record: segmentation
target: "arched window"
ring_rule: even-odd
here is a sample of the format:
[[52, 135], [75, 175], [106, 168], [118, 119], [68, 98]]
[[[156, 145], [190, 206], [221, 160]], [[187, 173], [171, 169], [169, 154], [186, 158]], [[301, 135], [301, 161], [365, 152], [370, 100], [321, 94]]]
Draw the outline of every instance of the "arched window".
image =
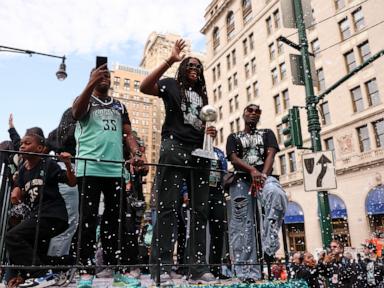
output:
[[213, 30], [213, 46], [214, 50], [220, 45], [220, 41], [219, 28], [217, 27], [216, 26]]
[[252, 9], [252, 5], [251, 0], [243, 0], [242, 3], [243, 19], [244, 23], [247, 23], [251, 18]]
[[290, 251], [306, 251], [305, 239], [304, 218], [304, 214], [301, 206], [297, 203], [289, 200], [288, 204], [284, 219], [286, 234], [288, 238], [289, 247]]
[[372, 232], [374, 232], [378, 235], [384, 235], [384, 185], [380, 185], [370, 190], [366, 198], [365, 205], [367, 214], [369, 218], [370, 227]]
[[235, 29], [235, 22], [234, 15], [233, 11], [230, 11], [227, 15], [226, 21], [227, 31], [227, 35], [228, 39], [231, 39], [233, 37]]

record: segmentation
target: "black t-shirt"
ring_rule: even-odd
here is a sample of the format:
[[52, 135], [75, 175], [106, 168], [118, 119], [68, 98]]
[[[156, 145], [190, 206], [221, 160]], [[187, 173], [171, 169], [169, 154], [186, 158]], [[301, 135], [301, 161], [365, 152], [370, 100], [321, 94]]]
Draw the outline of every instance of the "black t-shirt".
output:
[[204, 137], [204, 127], [205, 123], [201, 120], [199, 116], [201, 109], [203, 106], [203, 99], [198, 93], [192, 90], [185, 90], [185, 99], [182, 100], [179, 86], [174, 78], [166, 78], [158, 81], [158, 85], [160, 93], [159, 95], [163, 100], [165, 105], [166, 113], [165, 121], [162, 128], [162, 139], [172, 137], [180, 141], [192, 144], [198, 144], [202, 145]]
[[55, 218], [61, 219], [67, 222], [68, 216], [64, 200], [59, 191], [58, 183], [67, 183], [67, 179], [66, 172], [60, 168], [57, 163], [49, 159], [43, 159], [33, 169], [28, 170], [22, 165], [19, 170], [19, 175], [18, 186], [22, 189], [24, 203], [30, 208], [31, 212], [30, 217], [37, 217], [41, 193], [43, 193], [41, 212], [40, 217]]
[[275, 136], [272, 130], [268, 129], [257, 129], [254, 133], [250, 134], [243, 131], [238, 132], [230, 134], [227, 139], [226, 150], [227, 157], [230, 158], [231, 153], [236, 153], [239, 158], [240, 158], [248, 164], [255, 167], [258, 171], [262, 172], [264, 166], [264, 162], [266, 157], [266, 153], [268, 148], [274, 148], [279, 152], [279, 147]]

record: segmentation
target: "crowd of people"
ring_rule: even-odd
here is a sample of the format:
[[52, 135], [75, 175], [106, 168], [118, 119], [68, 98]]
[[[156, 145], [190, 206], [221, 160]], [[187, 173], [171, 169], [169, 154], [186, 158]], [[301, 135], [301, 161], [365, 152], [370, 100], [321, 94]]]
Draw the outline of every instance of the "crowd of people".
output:
[[[153, 188], [156, 206], [155, 213], [143, 217], [144, 210], [141, 180], [148, 171], [145, 147], [132, 130], [129, 114], [124, 104], [108, 95], [111, 79], [107, 64], [92, 69], [89, 80], [80, 95], [74, 99], [73, 105], [65, 111], [58, 127], [46, 137], [40, 127], [31, 127], [20, 140], [10, 116], [9, 130], [11, 141], [1, 142], [1, 160], [7, 165], [2, 174], [7, 176], [11, 188], [10, 196], [2, 184], [1, 196], [2, 207], [7, 207], [7, 200], [11, 202], [5, 237], [5, 262], [17, 266], [2, 270], [7, 287], [46, 287], [50, 285], [67, 284], [72, 280], [74, 268], [60, 274], [58, 269], [46, 270], [43, 266], [72, 265], [80, 266], [77, 288], [92, 288], [94, 277], [113, 277], [113, 287], [133, 287], [140, 285], [140, 275], [147, 265], [152, 279], [167, 282], [184, 277], [193, 284], [212, 283], [232, 276], [245, 283], [254, 283], [263, 277], [259, 261], [272, 263], [279, 246], [279, 233], [287, 205], [287, 197], [272, 168], [279, 146], [272, 130], [257, 128], [262, 111], [259, 105], [249, 103], [243, 110], [244, 130], [228, 135], [226, 153], [217, 148], [214, 149], [216, 160], [192, 155], [194, 149], [203, 148], [204, 137], [216, 138], [216, 127], [207, 125], [199, 113], [208, 102], [202, 62], [194, 57], [184, 57], [185, 41], [177, 40], [170, 55], [141, 82], [141, 92], [162, 98], [165, 105], [165, 115], [158, 166]], [[178, 61], [179, 66], [175, 78], [164, 78], [163, 74]], [[227, 159], [231, 162], [234, 170], [227, 173]], [[99, 215], [100, 203], [103, 203], [103, 213]], [[106, 269], [98, 269], [97, 264], [105, 265]], [[175, 249], [179, 258], [173, 258]]]

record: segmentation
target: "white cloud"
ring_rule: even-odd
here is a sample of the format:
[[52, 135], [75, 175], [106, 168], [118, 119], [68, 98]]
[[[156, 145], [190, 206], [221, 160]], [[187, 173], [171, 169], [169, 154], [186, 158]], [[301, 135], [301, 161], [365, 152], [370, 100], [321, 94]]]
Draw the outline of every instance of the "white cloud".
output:
[[187, 1], [175, 0], [91, 0], [0, 0], [0, 25], [1, 45], [23, 48], [51, 53], [68, 54], [72, 53], [83, 54], [103, 50], [119, 51], [124, 48], [125, 43], [130, 41], [144, 43], [151, 31], [176, 33], [191, 40], [194, 47], [197, 41], [202, 42], [205, 37], [199, 32], [204, 24], [203, 13], [211, 0], [204, 0]]

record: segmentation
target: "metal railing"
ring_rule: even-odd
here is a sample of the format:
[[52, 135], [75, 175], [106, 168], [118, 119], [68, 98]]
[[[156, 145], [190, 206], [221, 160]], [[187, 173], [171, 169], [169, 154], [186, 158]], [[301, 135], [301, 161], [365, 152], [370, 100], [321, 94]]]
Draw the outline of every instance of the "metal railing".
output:
[[[264, 278], [263, 271], [263, 267], [264, 263], [261, 242], [261, 233], [257, 233], [261, 228], [262, 214], [260, 202], [255, 198], [254, 208], [257, 212], [255, 216], [256, 228], [257, 254], [258, 262], [254, 263], [235, 264], [231, 263], [193, 263], [194, 256], [193, 245], [188, 246], [189, 263], [184, 264], [176, 263], [169, 264], [161, 263], [158, 256], [155, 263], [125, 265], [121, 263], [121, 257], [117, 257], [117, 265], [85, 265], [80, 262], [81, 245], [82, 243], [83, 216], [85, 207], [84, 191], [86, 186], [86, 181], [82, 181], [82, 187], [78, 187], [80, 195], [79, 219], [77, 237], [76, 262], [72, 265], [35, 265], [39, 242], [39, 227], [41, 222], [37, 221], [33, 251], [33, 259], [30, 266], [16, 265], [11, 264], [6, 258], [5, 253], [5, 240], [8, 224], [9, 217], [8, 212], [10, 208], [11, 175], [6, 163], [0, 163], [0, 202], [1, 206], [0, 233], [0, 268], [5, 268], [29, 270], [42, 269], [67, 269], [71, 268], [84, 269], [107, 268], [117, 269], [136, 268], [154, 268], [156, 272], [155, 282], [158, 287], [160, 284], [160, 277], [161, 267], [168, 266], [186, 267], [189, 269], [193, 266], [208, 266], [213, 267], [225, 265], [255, 265], [260, 267], [261, 274]], [[117, 247], [118, 251], [122, 251], [122, 240], [124, 211], [123, 210], [126, 193], [123, 189], [125, 180], [123, 175], [126, 161], [118, 161], [77, 157], [73, 157], [72, 160], [81, 161], [85, 161], [84, 167], [84, 171], [86, 171], [88, 161], [120, 164], [122, 168], [122, 173], [120, 179], [118, 232]], [[165, 164], [144, 163], [144, 165], [159, 167], [169, 167], [189, 170], [191, 180], [190, 199], [193, 199], [196, 185], [193, 180], [195, 171], [203, 169], [216, 172], [227, 173], [226, 171], [200, 167]], [[48, 154], [30, 153], [6, 150], [0, 150], [0, 155], [3, 153], [7, 155], [26, 154], [37, 156], [43, 158], [50, 158], [57, 159], [57, 156]], [[190, 237], [194, 240], [195, 227], [194, 210], [195, 212], [194, 201], [190, 201], [191, 205]], [[289, 258], [285, 231], [283, 223], [282, 227], [285, 256], [285, 263], [289, 273], [288, 264]], [[43, 199], [43, 194], [40, 194], [39, 203], [38, 220], [40, 216]], [[268, 279], [271, 280], [271, 263], [267, 262], [268, 272]], [[159, 210], [159, 201], [156, 201], [156, 216]], [[157, 252], [159, 256], [160, 245], [155, 245]], [[158, 244], [159, 239], [152, 239], [152, 244], [155, 240]], [[158, 229], [156, 235], [160, 235]], [[159, 225], [155, 226], [159, 229]]]

